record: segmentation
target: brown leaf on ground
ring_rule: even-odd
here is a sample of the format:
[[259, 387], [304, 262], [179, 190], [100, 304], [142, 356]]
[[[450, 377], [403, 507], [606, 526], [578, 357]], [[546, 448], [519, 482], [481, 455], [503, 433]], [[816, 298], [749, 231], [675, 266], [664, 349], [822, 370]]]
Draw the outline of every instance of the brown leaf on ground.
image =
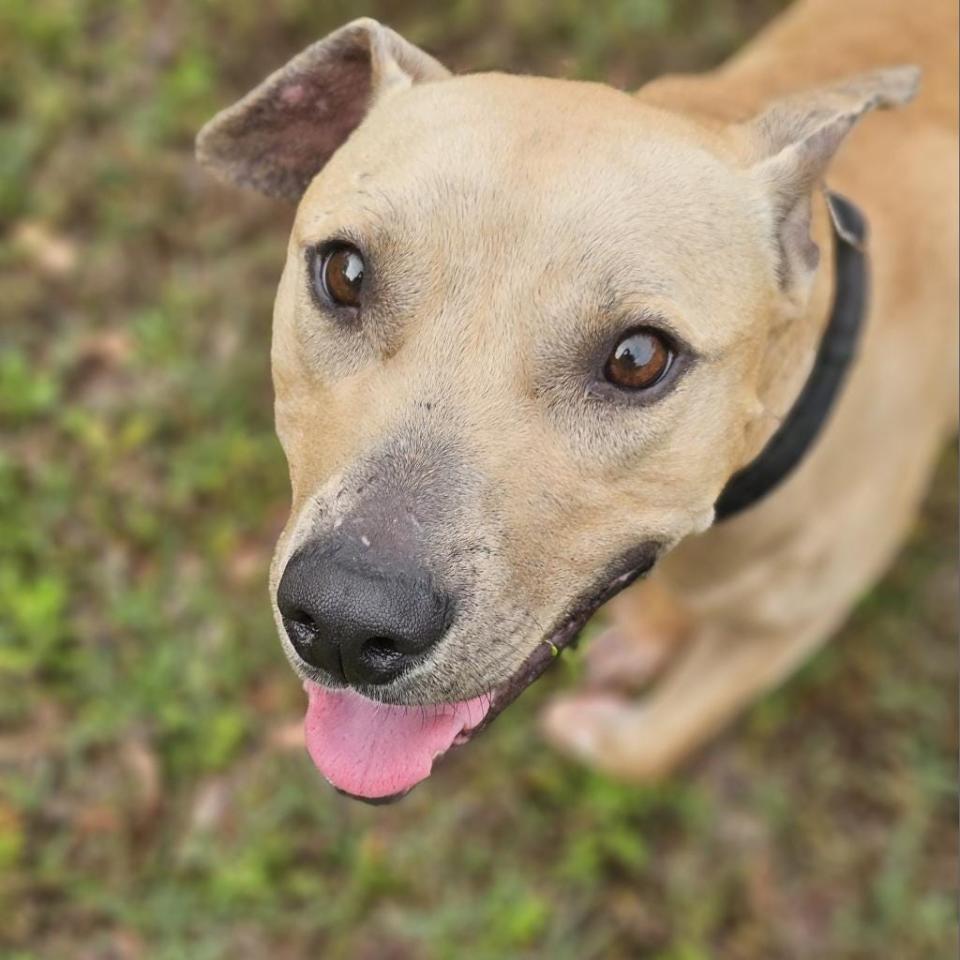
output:
[[23, 220], [16, 225], [13, 231], [14, 243], [40, 272], [51, 277], [63, 277], [73, 273], [76, 268], [78, 260], [76, 245], [68, 238], [55, 232], [52, 227], [40, 221], [32, 220]]
[[135, 813], [138, 820], [147, 820], [159, 810], [162, 794], [162, 779], [159, 761], [156, 753], [149, 742], [143, 737], [136, 736], [127, 740], [122, 746], [120, 758], [124, 767], [129, 774], [134, 788], [135, 798]]

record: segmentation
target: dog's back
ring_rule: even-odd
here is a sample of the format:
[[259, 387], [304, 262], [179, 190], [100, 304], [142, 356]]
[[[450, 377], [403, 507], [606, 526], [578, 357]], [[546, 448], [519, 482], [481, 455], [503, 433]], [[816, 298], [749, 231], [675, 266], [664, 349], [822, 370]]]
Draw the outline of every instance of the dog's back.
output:
[[835, 79], [838, 75], [852, 74], [898, 63], [915, 63], [923, 68], [922, 91], [915, 104], [901, 118], [905, 124], [934, 123], [956, 132], [958, 124], [957, 65], [958, 8], [954, 0], [843, 0], [801, 0], [760, 34], [721, 70], [743, 88], [744, 96], [754, 95], [758, 101], [799, 86], [807, 86]]
[[717, 70], [706, 74], [658, 77], [639, 92], [642, 99], [728, 121], [748, 116], [772, 98], [876, 68], [903, 63], [914, 63], [923, 68], [922, 92], [909, 111], [899, 115], [898, 124], [939, 126], [956, 133], [958, 128], [958, 5], [951, 0], [843, 0], [799, 0]]

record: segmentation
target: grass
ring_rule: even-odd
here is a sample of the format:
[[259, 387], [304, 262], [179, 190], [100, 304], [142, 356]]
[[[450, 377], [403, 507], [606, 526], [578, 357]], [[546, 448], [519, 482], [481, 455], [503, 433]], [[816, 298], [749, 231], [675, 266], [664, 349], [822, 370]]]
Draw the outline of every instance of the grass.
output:
[[[565, 663], [400, 806], [371, 810], [332, 796], [292, 740], [303, 698], [274, 638], [264, 583], [270, 547], [286, 510], [287, 480], [272, 428], [267, 346], [272, 295], [282, 262], [290, 211], [215, 186], [191, 161], [191, 139], [202, 122], [305, 44], [357, 14], [345, 2], [203, 3], [6, 0], [0, 12], [0, 300], [3, 310], [0, 368], [0, 915], [0, 956], [14, 958], [396, 958], [655, 958], [659, 960], [807, 958], [924, 960], [952, 952], [956, 919], [956, 462], [947, 459], [909, 547], [838, 638], [782, 690], [763, 701], [685, 776], [654, 788], [627, 788], [575, 767], [545, 749], [534, 733], [536, 709], [577, 667]], [[503, 67], [637, 84], [650, 74], [716, 63], [781, 4], [777, 2], [618, 0], [433, 4], [384, 0], [365, 7], [459, 69]]]

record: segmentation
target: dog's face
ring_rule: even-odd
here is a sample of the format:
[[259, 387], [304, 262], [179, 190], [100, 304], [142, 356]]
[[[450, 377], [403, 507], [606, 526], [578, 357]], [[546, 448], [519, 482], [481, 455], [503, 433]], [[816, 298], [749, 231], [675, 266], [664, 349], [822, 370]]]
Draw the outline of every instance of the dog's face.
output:
[[[387, 31], [366, 21], [332, 35], [323, 54], [273, 78], [201, 140], [201, 152], [269, 192], [301, 196], [276, 303], [272, 354], [278, 433], [290, 466], [294, 503], [272, 565], [271, 587], [281, 638], [294, 668], [311, 684], [312, 754], [336, 786], [369, 797], [401, 792], [440, 751], [508, 700], [601, 601], [645, 571], [678, 541], [711, 525], [715, 499], [731, 474], [754, 452], [768, 419], [762, 401], [773, 376], [803, 377], [775, 362], [771, 345], [791, 343], [790, 320], [804, 305], [817, 260], [808, 232], [810, 177], [784, 201], [771, 202], [771, 167], [757, 174], [757, 130], [709, 130], [604, 86], [498, 75], [447, 78], [443, 68]], [[378, 723], [396, 727], [380, 755], [371, 730], [373, 702], [436, 707], [450, 721], [434, 742], [409, 745], [408, 711], [381, 706]], [[295, 139], [279, 169], [264, 165], [264, 137], [292, 130]], [[348, 753], [366, 750], [391, 769], [379, 777]], [[407, 749], [430, 754], [406, 765], [386, 757]], [[304, 100], [321, 105], [312, 124], [297, 109]], [[318, 726], [339, 723], [340, 740]]]
[[[740, 198], [737, 174], [678, 129], [671, 138], [629, 96], [604, 88], [498, 75], [413, 87], [380, 106], [316, 178], [299, 205], [275, 312], [273, 357], [278, 431], [292, 471], [294, 508], [274, 566], [277, 582], [294, 552], [333, 535], [368, 536], [372, 555], [385, 535], [392, 550], [416, 555], [425, 575], [449, 597], [455, 614], [434, 653], [381, 694], [414, 702], [468, 699], [507, 679], [579, 597], [586, 597], [711, 521], [713, 501], [739, 454], [753, 387], [755, 332], [769, 306], [773, 273]], [[608, 369], [625, 342], [651, 366], [650, 387], [618, 386]], [[332, 293], [345, 257], [362, 273], [355, 306], [337, 304]], [[686, 179], [711, 192], [710, 209], [682, 185]]]

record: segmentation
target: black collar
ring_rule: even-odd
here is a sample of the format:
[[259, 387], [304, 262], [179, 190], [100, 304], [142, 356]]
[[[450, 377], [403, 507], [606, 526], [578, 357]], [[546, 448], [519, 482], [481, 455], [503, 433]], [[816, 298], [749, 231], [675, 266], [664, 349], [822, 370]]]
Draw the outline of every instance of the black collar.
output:
[[836, 193], [827, 192], [827, 200], [833, 224], [835, 255], [835, 288], [832, 312], [818, 349], [813, 368], [797, 400], [777, 430], [757, 457], [728, 480], [715, 504], [715, 522], [723, 521], [754, 505], [780, 484], [798, 465], [813, 446], [832, 410], [853, 359], [866, 312], [869, 281], [867, 259], [864, 248], [867, 231], [865, 216], [849, 201]]

